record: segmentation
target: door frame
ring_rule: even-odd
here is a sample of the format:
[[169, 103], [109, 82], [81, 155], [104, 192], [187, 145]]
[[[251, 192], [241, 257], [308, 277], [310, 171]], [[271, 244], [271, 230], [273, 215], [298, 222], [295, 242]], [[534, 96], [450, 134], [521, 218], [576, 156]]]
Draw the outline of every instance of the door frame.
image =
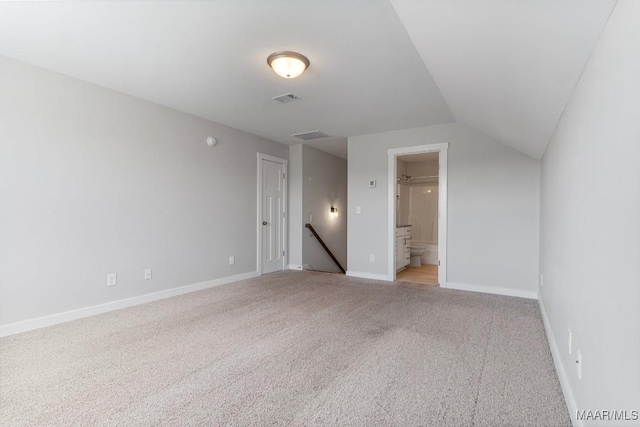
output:
[[257, 155], [257, 214], [256, 219], [257, 241], [257, 275], [263, 275], [262, 254], [262, 209], [263, 205], [262, 194], [262, 161], [266, 160], [282, 164], [284, 173], [283, 193], [283, 208], [284, 216], [282, 219], [282, 246], [285, 254], [282, 258], [282, 270], [285, 270], [289, 254], [287, 241], [288, 219], [288, 160], [272, 156], [258, 152]]
[[395, 254], [395, 247], [397, 178], [397, 156], [435, 152], [439, 152], [439, 195], [438, 208], [439, 212], [438, 235], [438, 256], [439, 260], [438, 273], [438, 281], [440, 286], [446, 286], [447, 280], [447, 219], [448, 215], [447, 198], [447, 154], [449, 143], [441, 143], [391, 149], [388, 150], [388, 272], [388, 280], [396, 281]]

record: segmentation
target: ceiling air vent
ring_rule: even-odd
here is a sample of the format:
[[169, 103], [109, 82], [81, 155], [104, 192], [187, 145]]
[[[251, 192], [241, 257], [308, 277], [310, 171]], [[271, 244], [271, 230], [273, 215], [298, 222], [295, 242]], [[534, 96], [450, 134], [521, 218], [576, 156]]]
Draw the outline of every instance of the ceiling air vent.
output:
[[306, 141], [328, 137], [330, 136], [326, 134], [317, 130], [315, 131], [305, 132], [292, 135], [292, 136]]
[[272, 98], [272, 99], [281, 103], [286, 103], [300, 99], [299, 97], [291, 93], [287, 93], [287, 94], [280, 95]]

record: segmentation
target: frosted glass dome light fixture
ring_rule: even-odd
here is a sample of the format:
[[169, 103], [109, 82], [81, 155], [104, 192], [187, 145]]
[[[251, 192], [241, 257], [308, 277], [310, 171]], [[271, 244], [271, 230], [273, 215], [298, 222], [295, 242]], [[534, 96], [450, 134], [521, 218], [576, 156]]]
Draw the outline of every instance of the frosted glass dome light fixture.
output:
[[288, 51], [274, 52], [267, 58], [267, 62], [274, 71], [275, 73], [284, 78], [295, 78], [299, 76], [309, 67], [310, 63], [308, 59], [304, 55], [294, 52]]

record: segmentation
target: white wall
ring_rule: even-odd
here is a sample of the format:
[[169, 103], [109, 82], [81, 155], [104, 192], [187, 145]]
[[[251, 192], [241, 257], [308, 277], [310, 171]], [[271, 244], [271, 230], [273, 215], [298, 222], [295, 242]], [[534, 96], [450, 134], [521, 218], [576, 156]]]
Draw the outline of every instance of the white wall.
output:
[[[640, 110], [640, 1], [621, 0], [617, 5], [585, 69], [543, 158], [541, 220], [541, 271], [544, 275], [544, 286], [540, 289], [541, 299], [550, 324], [552, 345], [557, 350], [556, 361], [570, 408], [574, 399], [578, 409], [640, 410], [640, 123], [638, 114]], [[578, 380], [575, 360], [578, 349], [582, 355], [582, 379]], [[567, 341], [568, 328], [573, 332], [573, 354], [569, 356]], [[606, 425], [637, 425], [633, 423], [606, 423]], [[604, 425], [602, 420], [591, 425]]]
[[[256, 179], [257, 151], [287, 159], [289, 147], [271, 141], [75, 79], [0, 57], [0, 267], [0, 321], [1, 325], [256, 270]], [[118, 286], [106, 287], [106, 273], [118, 273]], [[219, 145], [211, 149], [204, 141], [209, 134], [219, 139]], [[143, 281], [144, 268], [153, 268], [153, 280]], [[235, 265], [228, 265], [231, 254], [235, 256]]]
[[[349, 138], [349, 174], [348, 269], [351, 273], [382, 277], [389, 274], [387, 257], [388, 149], [445, 142], [449, 142], [448, 163], [448, 283], [506, 290], [511, 293], [533, 296], [537, 289], [539, 234], [539, 184], [540, 162], [494, 141], [461, 124], [445, 124]], [[368, 180], [377, 180], [377, 188], [368, 188]], [[363, 212], [359, 215], [355, 214], [356, 206], [361, 206]], [[375, 262], [369, 262], [370, 253], [375, 256]]]
[[[303, 226], [310, 222], [326, 244], [342, 265], [346, 269], [347, 255], [347, 161], [303, 144], [290, 147], [292, 169], [297, 172], [290, 179], [298, 179], [301, 184], [301, 197], [295, 195], [291, 198], [296, 205], [293, 210], [300, 218], [293, 218], [290, 223], [292, 244], [290, 263], [292, 268], [304, 267], [322, 271], [338, 272], [338, 268], [324, 250], [314, 236]], [[332, 215], [330, 211], [331, 205], [338, 209], [337, 215]], [[302, 259], [301, 264], [295, 261]], [[309, 221], [311, 215], [314, 221]]]

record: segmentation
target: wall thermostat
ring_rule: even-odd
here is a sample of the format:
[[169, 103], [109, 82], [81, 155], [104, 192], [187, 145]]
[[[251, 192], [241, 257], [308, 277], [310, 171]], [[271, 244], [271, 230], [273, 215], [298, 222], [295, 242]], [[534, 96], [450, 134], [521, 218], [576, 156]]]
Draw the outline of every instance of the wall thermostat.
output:
[[370, 189], [371, 188], [375, 188], [376, 186], [376, 180], [370, 180], [368, 185]]
[[212, 137], [208, 137], [207, 140], [207, 145], [211, 147], [215, 146], [217, 144], [217, 140], [216, 139]]

